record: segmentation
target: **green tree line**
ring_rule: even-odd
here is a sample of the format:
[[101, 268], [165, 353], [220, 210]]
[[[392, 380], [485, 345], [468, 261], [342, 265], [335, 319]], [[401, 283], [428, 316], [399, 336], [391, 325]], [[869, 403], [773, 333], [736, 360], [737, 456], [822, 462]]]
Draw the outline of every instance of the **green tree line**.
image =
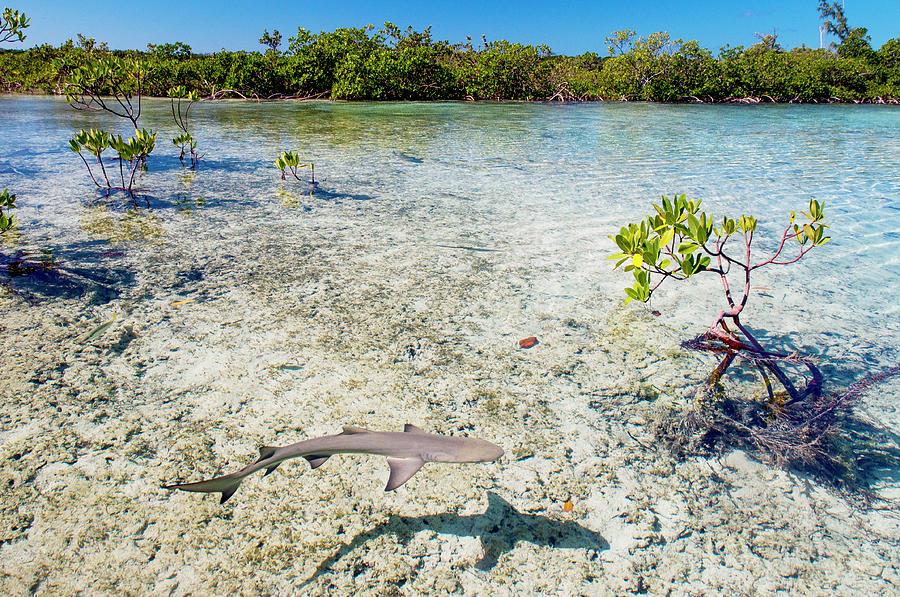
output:
[[606, 39], [608, 57], [591, 52], [576, 56], [554, 55], [548, 46], [485, 40], [453, 44], [433, 39], [430, 28], [420, 32], [385, 23], [384, 27], [341, 28], [316, 34], [300, 27], [282, 50], [280, 33], [265, 31], [259, 42], [268, 49], [262, 52], [228, 51], [199, 55], [183, 42], [148, 45], [147, 50], [109, 50], [107, 45], [81, 35], [57, 47], [45, 44], [30, 49], [0, 49], [0, 89], [9, 92], [37, 92], [64, 94], [71, 72], [107, 54], [138, 59], [145, 69], [144, 88], [146, 95], [165, 96], [174, 86], [214, 98], [232, 95], [263, 98], [310, 97], [357, 100], [456, 100], [461, 99], [560, 100], [731, 101], [894, 101], [900, 98], [900, 38], [892, 39], [874, 50], [864, 28], [842, 29], [838, 44], [829, 49], [781, 48], [775, 35], [765, 35], [753, 46], [724, 47], [715, 54], [696, 42], [672, 38], [664, 31], [641, 37], [632, 31], [615, 32]]

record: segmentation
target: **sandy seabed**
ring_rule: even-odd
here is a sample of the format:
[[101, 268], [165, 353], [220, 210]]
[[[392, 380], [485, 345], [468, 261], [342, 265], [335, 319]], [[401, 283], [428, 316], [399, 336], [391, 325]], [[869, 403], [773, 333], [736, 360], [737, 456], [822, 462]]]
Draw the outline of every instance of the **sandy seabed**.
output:
[[[90, 183], [64, 142], [72, 129], [121, 125], [48, 98], [1, 98], [0, 183], [19, 194], [20, 231], [0, 238], [0, 270], [29, 274], [0, 278], [0, 592], [5, 595], [656, 595], [897, 595], [900, 589], [900, 473], [884, 468], [872, 482], [877, 499], [867, 508], [811, 476], [762, 464], [741, 451], [677, 460], [654, 442], [651, 423], [709, 373], [710, 357], [682, 350], [680, 342], [701, 332], [722, 305], [714, 279], [655, 296], [652, 307], [622, 303], [627, 274], [611, 271], [609, 234], [644, 213], [660, 193], [686, 192], [717, 212], [750, 211], [773, 233], [787, 209], [802, 209], [811, 196], [826, 201], [836, 240], [786, 273], [761, 269], [745, 320], [768, 341], [812, 354], [835, 389], [896, 363], [900, 325], [896, 316], [898, 182], [893, 113], [849, 107], [758, 110], [654, 105], [549, 106], [506, 104], [203, 104], [195, 111], [205, 159], [196, 175], [182, 171], [168, 139], [169, 105], [146, 102], [145, 126], [163, 131], [143, 185], [155, 194], [149, 210], [92, 205]], [[272, 476], [250, 476], [224, 506], [216, 496], [163, 490], [164, 483], [199, 480], [246, 465], [263, 445], [283, 445], [353, 426], [399, 431], [408, 422], [435, 433], [482, 437], [501, 445], [507, 454], [495, 464], [428, 464], [398, 491], [383, 492], [389, 466], [380, 457], [337, 455], [314, 471], [303, 460], [284, 463]], [[898, 451], [900, 384], [895, 379], [864, 394], [860, 410]], [[321, 186], [311, 198], [303, 185], [279, 182], [271, 164], [281, 149], [299, 147], [314, 157]], [[730, 379], [734, 392], [754, 386], [753, 376]], [[531, 335], [540, 342], [526, 351], [517, 342]], [[92, 330], [112, 319], [109, 329], [89, 340]]]
[[[218, 210], [127, 213], [93, 208], [82, 212], [87, 238], [119, 241], [48, 271], [11, 279], [0, 297], [3, 410], [0, 424], [0, 592], [9, 595], [139, 594], [426, 595], [788, 594], [887, 595], [900, 591], [900, 521], [897, 478], [886, 477], [877, 489], [888, 501], [865, 510], [806, 475], [771, 468], [736, 450], [719, 458], [674, 459], [655, 445], [646, 426], [666, 401], [676, 401], [709, 368], [709, 361], [678, 348], [686, 328], [668, 314], [680, 309], [675, 297], [656, 305], [664, 314], [654, 318], [645, 307], [622, 307], [619, 287], [587, 223], [561, 253], [552, 223], [501, 225], [476, 218], [445, 239], [427, 224], [433, 210], [384, 201], [324, 200], [282, 195], [266, 197], [244, 213], [251, 227]], [[163, 490], [161, 483], [205, 478], [246, 465], [261, 445], [281, 445], [338, 431], [346, 424], [396, 431], [407, 421], [432, 432], [488, 438], [507, 450], [501, 462], [471, 465], [428, 464], [400, 490], [384, 493], [388, 465], [379, 457], [337, 456], [313, 472], [303, 460], [286, 463], [270, 476], [253, 475], [223, 507], [214, 496]], [[866, 398], [891, 423], [896, 384]], [[93, 328], [116, 316], [101, 337], [83, 341]], [[533, 334], [540, 344], [523, 351], [517, 341]]]

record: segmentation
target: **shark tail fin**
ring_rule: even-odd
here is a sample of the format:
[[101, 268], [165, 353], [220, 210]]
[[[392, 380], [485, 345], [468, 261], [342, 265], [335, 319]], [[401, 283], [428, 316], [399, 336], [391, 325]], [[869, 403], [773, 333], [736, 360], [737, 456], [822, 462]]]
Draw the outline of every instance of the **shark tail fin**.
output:
[[194, 492], [204, 492], [208, 493], [221, 492], [221, 498], [220, 503], [224, 504], [236, 491], [244, 477], [244, 476], [236, 474], [230, 474], [204, 481], [192, 483], [163, 485], [163, 489], [175, 489]]

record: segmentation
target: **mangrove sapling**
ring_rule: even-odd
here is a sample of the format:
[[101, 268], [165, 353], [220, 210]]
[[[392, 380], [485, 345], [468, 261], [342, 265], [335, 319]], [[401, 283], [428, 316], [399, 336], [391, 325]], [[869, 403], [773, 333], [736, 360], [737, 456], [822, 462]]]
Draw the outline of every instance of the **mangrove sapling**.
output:
[[9, 193], [8, 189], [4, 189], [0, 194], [0, 234], [6, 232], [14, 227], [17, 219], [11, 214], [7, 213], [7, 211], [15, 208], [16, 195]]
[[[754, 336], [739, 320], [751, 294], [751, 272], [769, 265], [786, 265], [797, 262], [815, 247], [825, 244], [831, 238], [824, 235], [827, 226], [824, 222], [823, 204], [811, 199], [808, 213], [802, 212], [807, 221], [799, 224], [795, 211], [790, 213], [788, 224], [775, 251], [767, 258], [755, 263], [751, 259], [751, 247], [758, 222], [751, 216], [742, 215], [736, 220], [724, 216], [720, 228], [714, 225], [713, 215], [700, 211], [701, 200], [689, 201], [683, 193], [670, 200], [663, 195], [661, 204], [654, 204], [656, 214], [639, 223], [631, 223], [613, 238], [622, 252], [609, 257], [617, 260], [616, 268], [626, 262], [625, 271], [632, 271], [635, 281], [631, 288], [626, 288], [626, 303], [632, 300], [648, 301], [665, 280], [684, 280], [704, 271], [719, 275], [728, 307], [718, 314], [707, 332], [696, 340], [699, 346], [706, 347], [710, 341], [719, 340], [729, 351], [708, 382], [717, 383], [738, 352], [750, 354], [761, 367], [769, 370], [783, 386], [792, 403], [821, 392], [821, 376], [811, 363], [804, 361], [814, 377], [804, 392], [799, 392], [775, 362], [789, 357], [765, 350]], [[733, 268], [741, 276], [743, 285], [741, 299], [737, 301], [728, 278]], [[739, 256], [726, 252], [729, 241], [740, 237]], [[737, 330], [728, 329], [727, 320], [731, 320]], [[770, 400], [774, 400], [771, 387], [767, 382]], [[796, 249], [788, 255], [791, 245]]]
[[[0, 19], [0, 42], [22, 42], [25, 38], [24, 30], [30, 26], [30, 19], [23, 13], [9, 8], [5, 8]], [[0, 195], [0, 234], [9, 230], [15, 226], [15, 216], [3, 211], [15, 208], [16, 195], [9, 193], [8, 189], [4, 189]]]
[[289, 151], [284, 151], [281, 155], [275, 162], [275, 167], [281, 170], [281, 179], [286, 181], [286, 173], [288, 169], [296, 180], [303, 181], [298, 175], [298, 169], [302, 168], [309, 167], [311, 171], [311, 185], [316, 186], [314, 167], [313, 163], [300, 164], [299, 154]]
[[[68, 74], [65, 92], [67, 102], [76, 109], [106, 111], [128, 120], [133, 127], [135, 144], [131, 147], [134, 151], [119, 152], [120, 170], [124, 169], [121, 161], [130, 155], [129, 163], [136, 161], [141, 168], [145, 168], [147, 158], [155, 146], [156, 134], [139, 128], [138, 123], [141, 113], [142, 99], [147, 68], [143, 61], [131, 58], [122, 58], [111, 55], [104, 55], [73, 70]], [[113, 137], [104, 131], [92, 131], [93, 136], [84, 137], [84, 130], [70, 142], [70, 148], [81, 156], [94, 183], [100, 187], [81, 151], [82, 146], [97, 158], [108, 189], [112, 189], [101, 157], [102, 151], [110, 146]], [[126, 191], [133, 197], [132, 188], [135, 168], [132, 168], [130, 183], [124, 183], [124, 173], [122, 190]], [[127, 143], [120, 143], [118, 147], [125, 149]]]
[[[723, 217], [717, 227], [712, 214], [700, 210], [701, 200], [688, 201], [683, 193], [671, 199], [663, 196], [661, 204], [654, 204], [655, 214], [648, 215], [642, 222], [628, 224], [613, 238], [621, 252], [609, 257], [634, 275], [634, 284], [625, 290], [627, 303], [632, 300], [649, 301], [653, 293], [667, 280], [684, 280], [703, 272], [717, 275], [722, 285], [727, 308], [720, 311], [704, 334], [684, 343], [685, 347], [723, 354], [722, 359], [695, 395], [696, 410], [691, 414], [694, 429], [703, 422], [708, 428], [749, 439], [754, 445], [781, 460], [814, 459], [821, 455], [823, 438], [834, 430], [835, 419], [848, 412], [849, 404], [840, 396], [822, 396], [822, 375], [811, 359], [765, 349], [740, 318], [751, 294], [751, 274], [765, 266], [793, 264], [830, 239], [825, 234], [824, 205], [815, 200], [809, 202], [809, 212], [802, 212], [802, 219], [791, 211], [787, 224], [774, 250], [764, 260], [752, 260], [751, 251], [758, 220], [744, 214], [736, 219]], [[759, 370], [768, 396], [759, 409], [746, 404], [743, 413], [732, 417], [725, 414], [720, 380], [738, 356]], [[798, 388], [784, 371], [787, 365], [804, 366], [810, 375], [804, 388]], [[729, 276], [737, 274], [742, 281], [735, 289]], [[783, 391], [774, 391], [770, 375], [782, 386]]]
[[131, 58], [121, 58], [111, 55], [105, 55], [73, 70], [67, 76], [65, 94], [67, 102], [77, 109], [100, 111], [106, 111], [130, 121], [136, 133], [139, 129], [138, 123], [141, 113], [142, 99], [147, 68], [143, 61]]
[[[193, 104], [201, 99], [196, 91], [188, 92], [184, 86], [178, 86], [169, 90], [173, 119], [182, 133], [173, 139], [173, 144], [181, 149], [179, 158], [183, 166], [187, 147], [189, 151], [192, 169], [196, 167], [201, 156], [197, 153], [197, 144], [189, 130], [189, 122], [190, 110]], [[186, 101], [187, 105], [183, 107], [182, 101]]]
[[[156, 134], [143, 129], [136, 132], [134, 137], [125, 142], [120, 135], [111, 139], [110, 145], [117, 153], [122, 184], [122, 189], [134, 199], [133, 187], [136, 172], [142, 165], [155, 146]], [[129, 163], [130, 173], [126, 186], [124, 168], [125, 161]]]
[[191, 169], [195, 169], [199, 159], [196, 150], [197, 144], [196, 142], [190, 133], [185, 132], [172, 139], [172, 141], [175, 146], [180, 148], [179, 160], [184, 168], [184, 158], [186, 154], [186, 147], [189, 151], [191, 163]]
[[[110, 182], [108, 174], [103, 161], [103, 152], [107, 149], [111, 148], [116, 151], [122, 186], [116, 188], [134, 198], [133, 187], [136, 173], [155, 146], [156, 133], [142, 129], [136, 132], [132, 138], [126, 141], [120, 136], [114, 137], [106, 131], [90, 129], [89, 131], [80, 130], [69, 142], [70, 149], [81, 157], [92, 180], [98, 188], [103, 188], [95, 176], [82, 151], [86, 151], [94, 157], [99, 165], [108, 193], [114, 188]], [[126, 183], [125, 167], [127, 161], [129, 172]]]
[[88, 162], [82, 153], [82, 149], [86, 151], [96, 159], [104, 178], [107, 190], [111, 189], [111, 185], [103, 162], [102, 155], [103, 151], [110, 147], [111, 135], [105, 131], [101, 130], [90, 129], [89, 131], [82, 130], [75, 134], [73, 138], [69, 140], [69, 148], [81, 158], [85, 165], [92, 180], [98, 189], [103, 188], [97, 180]]

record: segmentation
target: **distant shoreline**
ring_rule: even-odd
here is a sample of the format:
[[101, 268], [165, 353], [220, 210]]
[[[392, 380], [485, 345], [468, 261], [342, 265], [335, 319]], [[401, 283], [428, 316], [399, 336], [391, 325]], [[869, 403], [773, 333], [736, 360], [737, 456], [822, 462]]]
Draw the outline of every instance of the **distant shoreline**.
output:
[[[494, 103], [519, 103], [564, 105], [614, 103], [658, 104], [669, 105], [687, 104], [704, 105], [742, 105], [746, 106], [761, 105], [867, 105], [900, 106], [900, 98], [881, 98], [849, 99], [836, 97], [805, 100], [796, 99], [784, 100], [768, 97], [732, 97], [719, 100], [712, 98], [705, 100], [698, 98], [681, 98], [673, 100], [657, 100], [618, 98], [567, 99], [563, 100], [550, 98], [540, 99], [513, 99], [509, 98], [489, 99], [472, 99], [466, 98], [446, 99], [334, 99], [320, 96], [312, 97], [263, 97], [227, 95], [217, 97], [205, 96], [200, 99], [205, 102], [232, 101], [258, 103], [297, 102], [360, 103]], [[61, 93], [48, 93], [38, 90], [27, 91], [0, 91], [0, 96], [13, 97], [52, 97], [65, 98]], [[142, 99], [169, 100], [167, 96], [147, 96]]]

